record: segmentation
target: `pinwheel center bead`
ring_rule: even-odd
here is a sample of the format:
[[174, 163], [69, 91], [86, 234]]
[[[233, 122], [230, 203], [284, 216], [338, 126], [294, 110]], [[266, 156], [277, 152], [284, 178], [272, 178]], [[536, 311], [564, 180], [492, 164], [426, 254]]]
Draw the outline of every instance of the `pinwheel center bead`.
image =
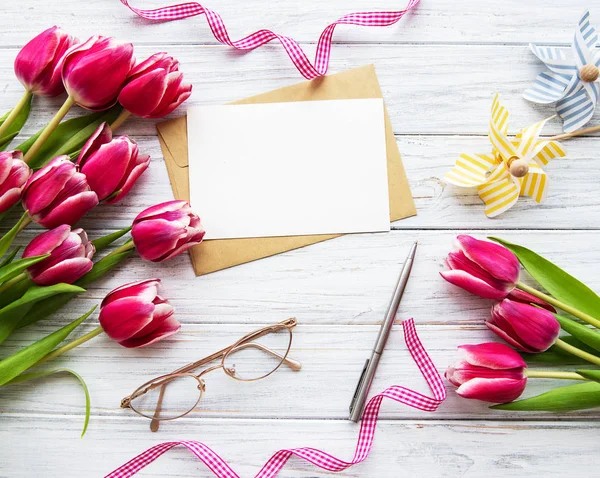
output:
[[586, 64], [581, 68], [580, 73], [580, 77], [582, 81], [587, 82], [593, 82], [597, 80], [600, 75], [600, 71], [596, 65], [592, 64]]
[[529, 170], [529, 167], [526, 161], [516, 156], [513, 156], [508, 159], [507, 164], [510, 174], [515, 177], [520, 178], [526, 176]]

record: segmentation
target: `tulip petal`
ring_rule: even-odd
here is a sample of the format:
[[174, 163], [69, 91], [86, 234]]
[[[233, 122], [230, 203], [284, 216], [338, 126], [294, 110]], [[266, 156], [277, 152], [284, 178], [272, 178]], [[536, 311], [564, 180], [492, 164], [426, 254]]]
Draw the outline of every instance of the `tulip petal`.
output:
[[181, 325], [174, 317], [171, 317], [162, 322], [160, 327], [144, 337], [128, 339], [120, 342], [120, 345], [129, 348], [135, 348], [147, 346], [164, 339], [180, 331]]
[[149, 219], [158, 216], [163, 213], [183, 209], [190, 208], [189, 203], [183, 200], [173, 200], [171, 201], [167, 201], [150, 207], [144, 210], [137, 215], [134, 221], [134, 224], [144, 219]]
[[531, 304], [536, 305], [545, 309], [553, 313], [556, 313], [556, 309], [551, 305], [543, 300], [536, 297], [526, 292], [519, 289], [515, 288], [508, 294], [507, 298], [514, 301], [526, 304]]
[[44, 216], [39, 218], [33, 217], [39, 224], [47, 228], [56, 227], [61, 224], [67, 224], [72, 225], [79, 221], [85, 214], [99, 203], [96, 193], [92, 191], [87, 191], [68, 198], [60, 204], [56, 206]]
[[[493, 323], [489, 321], [484, 322], [488, 328], [497, 335], [509, 344], [518, 349], [525, 352], [530, 353], [536, 353], [536, 350], [531, 349], [524, 343], [518, 341], [518, 337], [514, 338], [506, 329], [508, 328], [503, 325], [502, 328]], [[513, 331], [514, 336], [515, 335]]]
[[21, 257], [25, 258], [52, 253], [51, 252], [65, 241], [71, 232], [71, 226], [64, 224], [42, 233], [37, 236], [28, 244]]
[[151, 114], [158, 106], [162, 99], [168, 83], [168, 72], [163, 69], [157, 69], [142, 76], [129, 83], [124, 87], [119, 95], [119, 101], [124, 108], [137, 116], [146, 117]]
[[152, 321], [152, 315], [155, 308], [154, 304], [146, 302], [136, 297], [126, 297], [111, 302], [101, 308], [99, 319], [101, 325], [109, 337], [118, 342], [131, 338]]
[[526, 367], [526, 363], [518, 353], [503, 343], [490, 342], [476, 345], [462, 345], [458, 347], [461, 359], [475, 366], [484, 367], [496, 370], [502, 370], [522, 367]]
[[126, 173], [127, 178], [124, 184], [119, 187], [120, 193], [113, 198], [107, 201], [107, 203], [112, 204], [118, 202], [126, 196], [134, 185], [139, 177], [147, 170], [150, 164], [150, 156], [148, 155], [139, 154], [136, 163], [137, 163], [130, 172]]
[[12, 208], [21, 198], [21, 190], [17, 188], [14, 188], [5, 192], [0, 198], [0, 214]]
[[177, 247], [179, 239], [187, 235], [185, 227], [178, 223], [160, 219], [155, 219], [134, 224], [131, 233], [136, 249], [142, 258], [152, 261], [160, 258]]
[[447, 281], [471, 293], [484, 298], [498, 300], [502, 299], [507, 295], [508, 291], [503, 291], [493, 287], [484, 281], [461, 270], [440, 271], [440, 275]]
[[458, 395], [465, 398], [474, 399], [495, 403], [504, 403], [512, 401], [518, 398], [523, 392], [525, 388], [527, 379], [525, 378], [518, 380], [502, 378], [498, 379], [494, 379], [474, 378], [460, 386], [456, 391]]
[[98, 150], [103, 144], [109, 143], [112, 139], [112, 131], [108, 123], [104, 122], [103, 121], [92, 135], [86, 142], [82, 148], [77, 160], [77, 165], [80, 170], [91, 154]]
[[82, 173], [86, 175], [87, 181], [90, 187], [98, 196], [101, 201], [115, 192], [122, 181], [127, 170], [129, 161], [133, 150], [133, 145], [128, 139], [122, 140], [119, 138], [101, 146], [99, 149], [90, 156], [81, 169]]
[[37, 285], [47, 286], [62, 283], [72, 284], [92, 269], [93, 265], [92, 261], [86, 258], [78, 257], [80, 258], [75, 258], [63, 260], [53, 266], [48, 268], [37, 276], [33, 276], [32, 279]]
[[23, 200], [25, 206], [31, 215], [34, 215], [50, 205], [71, 178], [75, 170], [75, 166], [65, 157], [60, 157], [54, 159], [45, 167], [35, 172], [30, 179], [25, 189]]
[[132, 297], [136, 297], [144, 302], [151, 303], [154, 301], [158, 294], [161, 282], [160, 279], [150, 279], [146, 280], [128, 283], [121, 286], [111, 291], [103, 300], [100, 307], [104, 307], [110, 303], [123, 298]]
[[500, 245], [487, 241], [481, 241], [467, 235], [458, 235], [457, 241], [461, 251], [472, 261], [477, 264], [498, 280], [509, 283], [517, 283], [520, 271], [520, 265], [518, 260], [514, 254], [506, 248]]

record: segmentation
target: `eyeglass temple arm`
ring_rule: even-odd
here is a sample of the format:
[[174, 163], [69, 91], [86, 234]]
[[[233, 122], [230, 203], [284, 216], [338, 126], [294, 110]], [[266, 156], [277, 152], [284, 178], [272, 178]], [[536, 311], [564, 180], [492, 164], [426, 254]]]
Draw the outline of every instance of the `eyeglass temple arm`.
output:
[[302, 366], [300, 362], [291, 358], [287, 357], [285, 358], [276, 352], [260, 344], [252, 342], [248, 342], [240, 345], [236, 347], [232, 350], [241, 350], [250, 347], [254, 347], [259, 349], [283, 361], [283, 363], [290, 367], [292, 370], [297, 371], [301, 370]]

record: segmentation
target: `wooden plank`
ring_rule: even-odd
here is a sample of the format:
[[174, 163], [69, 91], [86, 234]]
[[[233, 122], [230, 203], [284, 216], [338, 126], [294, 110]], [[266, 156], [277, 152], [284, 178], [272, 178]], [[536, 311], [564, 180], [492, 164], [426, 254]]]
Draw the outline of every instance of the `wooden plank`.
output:
[[[444, 259], [451, 249], [456, 233], [469, 233], [469, 231], [395, 231], [385, 234], [350, 235], [212, 274], [195, 278], [185, 255], [159, 265], [133, 258], [125, 262], [108, 277], [96, 282], [85, 295], [70, 303], [67, 314], [63, 312], [53, 324], [63, 324], [97, 304], [110, 290], [124, 283], [154, 277], [163, 278], [166, 297], [170, 298], [182, 323], [232, 323], [265, 324], [294, 316], [303, 324], [377, 324], [382, 319], [398, 273], [413, 240], [418, 239], [419, 247], [413, 272], [400, 308], [399, 318], [415, 317], [419, 323], [472, 325], [480, 323], [487, 315], [491, 302], [470, 295], [447, 283], [439, 276], [439, 272], [445, 270]], [[491, 234], [525, 245], [552, 260], [595, 290], [600, 290], [600, 278], [595, 272], [594, 264], [600, 262], [600, 245], [596, 239], [597, 233], [590, 231], [483, 231], [471, 232], [482, 239]]]
[[[348, 407], [364, 362], [368, 358], [378, 331], [378, 326], [326, 325], [306, 325], [301, 322], [294, 332], [290, 357], [300, 361], [304, 367], [298, 373], [284, 367], [262, 381], [246, 383], [235, 381], [218, 370], [206, 376], [206, 392], [193, 418], [200, 421], [203, 417], [303, 419], [310, 418], [345, 420], [348, 416]], [[112, 416], [128, 420], [134, 416], [133, 412], [119, 408], [120, 401], [144, 383], [228, 346], [247, 333], [257, 328], [257, 324], [203, 325], [185, 323], [179, 335], [151, 347], [135, 350], [123, 349], [103, 335], [44, 368], [73, 368], [86, 379], [90, 390], [94, 415]], [[27, 383], [5, 387], [0, 397], [0, 410], [8, 410], [12, 413], [81, 415], [83, 411], [83, 396], [78, 382], [64, 374], [34, 384]], [[542, 413], [508, 412], [489, 410], [486, 403], [463, 399], [454, 393], [454, 387], [446, 383], [449, 397], [435, 414], [426, 414], [406, 406], [384, 406], [382, 417], [386, 418], [431, 420], [450, 419], [469, 419], [505, 420], [542, 419], [549, 415]], [[440, 373], [457, 360], [457, 346], [465, 343], [472, 344], [498, 340], [496, 336], [481, 324], [425, 325], [418, 320], [417, 330]], [[429, 389], [407, 351], [402, 335], [401, 327], [398, 323], [388, 343], [371, 390], [371, 396], [393, 385], [402, 385], [430, 395]], [[52, 327], [38, 327], [33, 331], [19, 334], [3, 345], [3, 355], [25, 346], [36, 337], [52, 332]], [[536, 395], [557, 387], [569, 385], [575, 382], [560, 380], [530, 379], [524, 397]], [[599, 409], [554, 415], [558, 419], [600, 418]], [[89, 331], [93, 325], [85, 325], [74, 337]], [[193, 385], [189, 393], [196, 395]], [[252, 403], [261, 403], [258, 409]]]
[[[375, 64], [394, 131], [399, 134], [472, 134], [487, 135], [492, 97], [498, 92], [511, 113], [510, 132], [514, 135], [518, 129], [555, 114], [553, 106], [534, 105], [521, 98], [522, 94], [544, 67], [525, 46], [414, 45], [410, 48], [396, 45], [339, 45], [332, 59], [331, 72], [337, 72], [371, 63]], [[181, 61], [181, 68], [194, 86], [194, 92], [187, 105], [220, 104], [303, 81], [289, 64], [285, 53], [273, 45], [246, 55], [235, 55], [227, 47], [187, 45], [173, 45], [166, 49]], [[22, 87], [14, 78], [12, 70], [16, 49], [0, 49], [0, 74], [2, 90], [0, 97], [0, 112], [10, 109], [22, 95]], [[34, 112], [23, 133], [27, 136], [45, 125], [63, 99], [37, 100]], [[155, 135], [154, 121], [131, 119], [121, 131], [134, 135]], [[560, 121], [552, 120], [544, 131], [545, 135], [561, 133]], [[138, 58], [144, 58], [156, 51], [156, 47], [141, 46], [137, 51]], [[589, 124], [596, 124], [599, 112]], [[82, 114], [81, 110], [76, 108], [73, 114]], [[183, 114], [183, 108], [172, 115]]]
[[[519, 43], [526, 44], [531, 41], [554, 44], [567, 44], [571, 41], [575, 25], [584, 9], [592, 8], [593, 21], [600, 22], [589, 1], [573, 0], [567, 9], [561, 4], [535, 0], [524, 5], [518, 0], [506, 0], [500, 9], [494, 0], [482, 0], [464, 5], [450, 0], [438, 0], [434, 2], [424, 1], [395, 26], [384, 28], [337, 27], [334, 38], [335, 42], [414, 43]], [[89, 2], [84, 9], [77, 0], [57, 0], [52, 3], [28, 0], [17, 4], [7, 4], [3, 10], [3, 20], [13, 28], [0, 33], [0, 44], [17, 46], [26, 43], [33, 35], [53, 24], [59, 24], [82, 39], [99, 33], [139, 44], [216, 43], [204, 18], [198, 17], [174, 23], [147, 22], [138, 18], [117, 1], [110, 0]], [[366, 0], [348, 0], [344, 2], [324, 2], [317, 0], [307, 0], [299, 4], [293, 0], [282, 0], [275, 6], [266, 0], [257, 0], [249, 4], [240, 4], [232, 0], [223, 0], [205, 5], [222, 15], [232, 39], [238, 39], [256, 30], [268, 28], [278, 33], [290, 36], [301, 42], [316, 42], [323, 29], [331, 22], [349, 12], [396, 10], [404, 8], [407, 0], [379, 0], [375, 6]], [[152, 8], [178, 3], [172, 0], [132, 0], [131, 4], [140, 8]]]
[[[596, 194], [597, 186], [596, 171], [600, 170], [600, 159], [596, 153], [598, 142], [596, 138], [577, 138], [566, 143], [569, 153], [568, 158], [553, 161], [545, 168], [549, 176], [550, 188], [547, 199], [540, 205], [530, 198], [522, 198], [511, 210], [492, 220], [484, 216], [482, 203], [476, 191], [443, 184], [443, 176], [453, 165], [456, 157], [463, 152], [484, 152], [489, 149], [487, 138], [475, 136], [398, 136], [398, 143], [417, 207], [417, 216], [397, 222], [393, 227], [401, 229], [463, 229], [467, 228], [486, 229], [554, 229], [558, 228], [597, 229], [600, 224], [600, 200]], [[153, 160], [150, 167], [126, 199], [115, 205], [101, 205], [80, 222], [83, 227], [95, 234], [101, 234], [103, 229], [114, 230], [128, 226], [139, 212], [159, 202], [169, 200], [173, 197], [158, 141], [155, 137], [135, 136], [141, 150], [151, 155]], [[0, 231], [6, 231], [22, 212], [19, 208], [0, 227]]]
[[[170, 430], [150, 434], [145, 422], [93, 416], [87, 436], [80, 441], [81, 418], [66, 415], [57, 417], [4, 415], [0, 429], [4, 452], [0, 456], [0, 466], [4, 473], [10, 470], [10, 477], [31, 476], [32, 470], [39, 476], [59, 476], [74, 477], [104, 475], [158, 442], [179, 439], [203, 441], [226, 460], [241, 477], [253, 477], [277, 449], [307, 446], [318, 448], [349, 461], [354, 451], [358, 426], [347, 421], [295, 420], [261, 420], [183, 419]], [[418, 420], [402, 422], [381, 421], [378, 425], [374, 445], [368, 460], [340, 474], [327, 473], [296, 458], [291, 459], [277, 478], [329, 476], [395, 478], [399, 476], [417, 476], [514, 477], [534, 473], [540, 476], [562, 476], [575, 473], [579, 476], [595, 476], [600, 463], [596, 441], [599, 429], [598, 422], [547, 422], [531, 423], [441, 421], [433, 423]], [[181, 447], [172, 450], [144, 470], [139, 476], [213, 478], [213, 474], [187, 450]]]

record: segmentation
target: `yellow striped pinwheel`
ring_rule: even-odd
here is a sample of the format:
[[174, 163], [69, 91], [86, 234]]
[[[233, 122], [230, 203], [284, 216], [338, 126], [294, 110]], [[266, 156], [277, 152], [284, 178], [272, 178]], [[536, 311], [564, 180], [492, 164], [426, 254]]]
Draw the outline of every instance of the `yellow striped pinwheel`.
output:
[[558, 141], [538, 140], [543, 127], [549, 118], [524, 128], [512, 139], [508, 139], [508, 111], [500, 103], [496, 93], [492, 105], [489, 136], [493, 151], [488, 154], [461, 154], [454, 168], [444, 176], [446, 182], [461, 187], [476, 187], [479, 194], [485, 205], [485, 214], [489, 217], [494, 217], [511, 208], [517, 201], [520, 196], [529, 196], [539, 203], [544, 199], [548, 183], [546, 174], [542, 168], [553, 158], [566, 156], [566, 152]]

